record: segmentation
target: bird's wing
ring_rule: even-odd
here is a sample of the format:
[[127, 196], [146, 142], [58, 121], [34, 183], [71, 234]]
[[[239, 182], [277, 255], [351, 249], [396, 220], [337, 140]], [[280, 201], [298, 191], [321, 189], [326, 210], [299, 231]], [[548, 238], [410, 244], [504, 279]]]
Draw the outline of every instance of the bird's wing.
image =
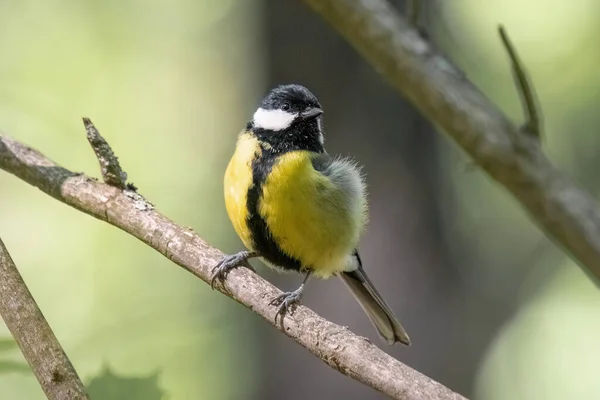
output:
[[313, 155], [312, 162], [313, 168], [329, 180], [335, 189], [329, 196], [338, 198], [337, 192], [345, 200], [344, 208], [358, 221], [358, 225], [362, 228], [367, 220], [367, 211], [366, 184], [359, 168], [354, 161], [346, 158], [336, 157], [332, 157], [326, 153]]

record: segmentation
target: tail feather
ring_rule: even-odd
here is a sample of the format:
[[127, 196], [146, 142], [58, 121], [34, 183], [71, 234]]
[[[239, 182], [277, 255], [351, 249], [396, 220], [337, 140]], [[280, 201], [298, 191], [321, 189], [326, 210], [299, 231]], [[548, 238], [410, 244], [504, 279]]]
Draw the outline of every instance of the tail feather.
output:
[[410, 338], [372, 283], [360, 264], [357, 270], [340, 273], [340, 276], [346, 285], [350, 290], [365, 312], [377, 330], [380, 336], [391, 345], [396, 342], [400, 342], [408, 346], [410, 345]]

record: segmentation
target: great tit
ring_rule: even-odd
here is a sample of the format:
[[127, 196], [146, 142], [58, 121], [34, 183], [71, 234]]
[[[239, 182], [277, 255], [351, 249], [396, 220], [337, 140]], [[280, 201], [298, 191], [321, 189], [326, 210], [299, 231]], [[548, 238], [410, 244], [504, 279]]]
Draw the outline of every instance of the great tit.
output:
[[239, 266], [250, 267], [247, 260], [258, 256], [269, 266], [278, 269], [303, 273], [305, 278], [297, 290], [285, 293], [272, 300], [271, 304], [278, 307], [276, 315], [283, 319], [289, 308], [300, 300], [309, 277], [328, 278], [334, 275], [341, 277], [368, 316], [382, 338], [390, 344], [397, 342], [410, 345], [409, 337], [364, 271], [357, 248], [360, 236], [367, 220], [367, 204], [364, 178], [355, 162], [344, 158], [333, 158], [325, 150], [321, 118], [322, 108], [315, 95], [303, 86], [293, 84], [279, 86], [271, 90], [262, 100], [252, 119], [238, 137], [236, 148], [225, 172], [224, 187], [226, 209], [235, 230], [248, 250], [226, 257], [213, 270], [211, 285], [217, 280], [224, 280], [228, 271]]

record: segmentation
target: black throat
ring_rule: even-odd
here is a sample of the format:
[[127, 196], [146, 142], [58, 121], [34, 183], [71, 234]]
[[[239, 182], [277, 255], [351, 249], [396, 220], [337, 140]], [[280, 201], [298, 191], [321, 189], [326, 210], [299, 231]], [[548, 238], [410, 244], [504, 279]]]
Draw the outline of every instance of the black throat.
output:
[[319, 153], [324, 153], [324, 148], [322, 142], [322, 135], [319, 129], [319, 122], [315, 119], [297, 122], [285, 130], [275, 131], [255, 127], [253, 123], [249, 122], [246, 129], [253, 134], [258, 140], [263, 148], [263, 152], [272, 153], [275, 155], [280, 155], [292, 151], [304, 150]]

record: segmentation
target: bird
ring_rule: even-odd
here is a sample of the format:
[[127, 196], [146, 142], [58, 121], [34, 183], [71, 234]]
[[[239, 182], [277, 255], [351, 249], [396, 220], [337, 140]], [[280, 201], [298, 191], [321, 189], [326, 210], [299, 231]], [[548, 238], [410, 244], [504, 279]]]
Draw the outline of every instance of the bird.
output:
[[231, 269], [243, 266], [253, 269], [247, 260], [258, 257], [268, 266], [281, 271], [294, 271], [305, 275], [302, 283], [296, 290], [284, 293], [271, 300], [270, 305], [278, 307], [275, 316], [282, 319], [301, 299], [309, 277], [325, 279], [335, 276], [340, 277], [368, 316], [381, 338], [391, 345], [398, 342], [410, 346], [409, 336], [366, 274], [358, 250], [358, 244], [368, 219], [368, 210], [365, 178], [360, 167], [352, 159], [329, 155], [324, 146], [323, 109], [316, 96], [304, 86], [297, 84], [284, 84], [272, 88], [261, 101], [252, 118], [238, 135], [235, 151], [226, 168], [224, 179], [224, 193], [226, 210], [233, 227], [247, 250], [226, 256], [212, 269], [211, 284], [213, 288], [217, 280], [223, 282]]

